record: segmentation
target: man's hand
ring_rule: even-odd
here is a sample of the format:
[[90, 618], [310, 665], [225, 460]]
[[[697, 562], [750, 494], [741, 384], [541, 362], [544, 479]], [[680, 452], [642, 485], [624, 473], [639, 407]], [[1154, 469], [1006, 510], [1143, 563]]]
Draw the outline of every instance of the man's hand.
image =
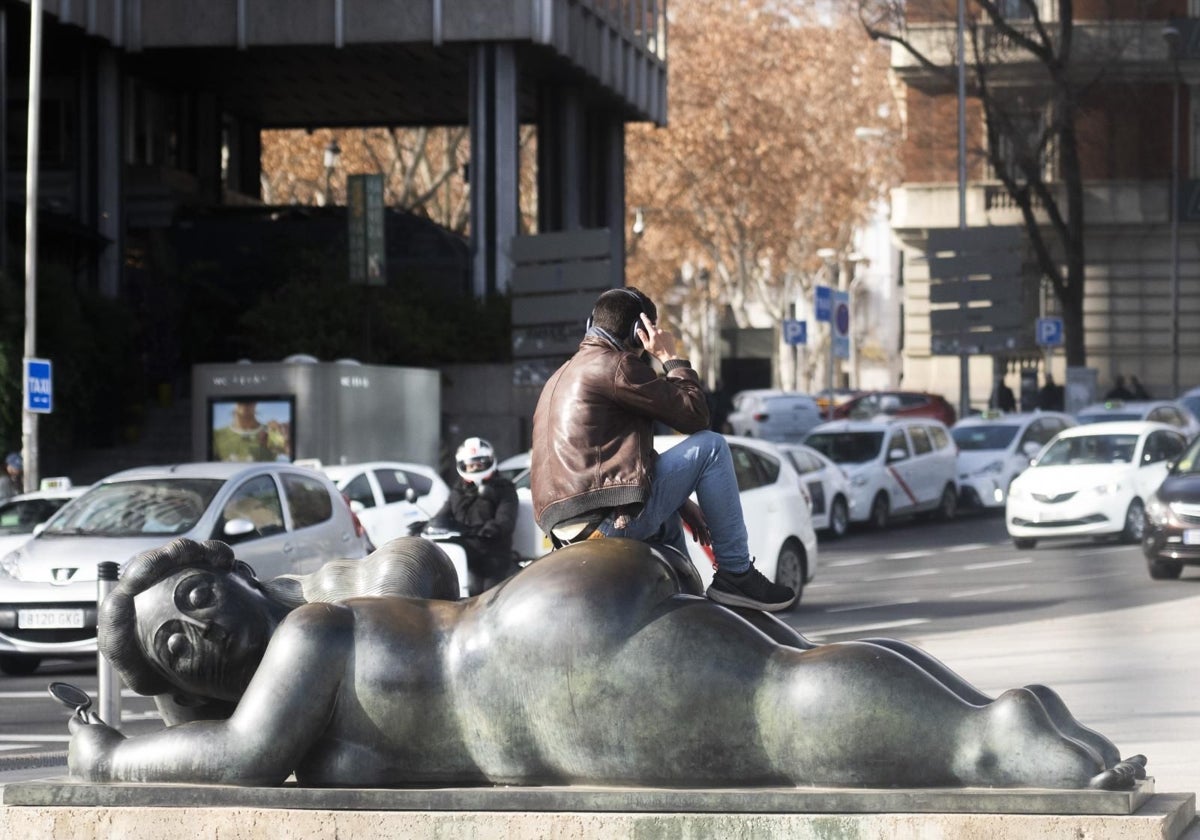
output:
[[111, 777], [111, 758], [116, 746], [125, 740], [125, 736], [106, 724], [98, 722], [89, 722], [77, 714], [72, 716], [68, 723], [68, 727], [72, 735], [68, 755], [68, 767], [72, 776], [90, 781], [109, 781]]
[[694, 540], [703, 546], [711, 546], [711, 534], [702, 511], [696, 503], [689, 498], [678, 511], [684, 522], [692, 531]]
[[677, 359], [675, 337], [669, 332], [658, 328], [655, 323], [644, 313], [639, 314], [641, 325], [638, 329], [638, 335], [646, 351], [664, 363], [673, 359]]
[[494, 522], [489, 521], [480, 526], [477, 533], [480, 538], [487, 539], [493, 539], [500, 536], [501, 528]]

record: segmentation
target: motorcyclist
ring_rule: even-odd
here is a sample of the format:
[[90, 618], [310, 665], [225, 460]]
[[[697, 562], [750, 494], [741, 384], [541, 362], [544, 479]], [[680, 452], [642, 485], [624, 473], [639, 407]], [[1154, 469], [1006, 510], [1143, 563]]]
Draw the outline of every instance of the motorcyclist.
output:
[[465, 440], [457, 450], [455, 458], [456, 468], [461, 480], [453, 485], [448, 499], [431, 522], [462, 532], [463, 537], [457, 540], [466, 550], [470, 575], [469, 590], [472, 595], [484, 591], [517, 571], [512, 545], [518, 510], [518, 502], [515, 488], [511, 481], [495, 473], [497, 462], [492, 444], [482, 438], [472, 437]]

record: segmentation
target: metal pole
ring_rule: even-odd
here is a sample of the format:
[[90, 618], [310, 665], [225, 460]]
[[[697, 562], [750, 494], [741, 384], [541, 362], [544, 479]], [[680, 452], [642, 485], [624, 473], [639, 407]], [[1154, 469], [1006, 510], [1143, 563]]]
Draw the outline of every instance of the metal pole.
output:
[[[28, 113], [27, 123], [25, 221], [26, 225], [25, 258], [25, 325], [24, 358], [36, 358], [37, 218], [38, 178], [38, 149], [40, 106], [43, 0], [30, 0], [30, 23]], [[37, 415], [29, 410], [29, 377], [22, 375], [22, 443], [26, 488], [37, 488], [39, 481]]]
[[[965, 0], [957, 0], [957, 36], [956, 51], [957, 73], [957, 116], [958, 196], [959, 230], [967, 230], [966, 186], [967, 182], [965, 96], [966, 92], [965, 73]], [[966, 332], [964, 328], [960, 333], [960, 399], [959, 414], [961, 418], [968, 415], [970, 404], [969, 354], [962, 345], [965, 344]]]
[[[121, 680], [115, 669], [102, 654], [97, 653], [97, 664], [99, 717], [110, 726], [117, 729], [121, 728]], [[109, 593], [115, 588], [118, 577], [118, 566], [116, 562], [107, 561], [97, 564], [97, 610]]]
[[1179, 261], [1179, 164], [1180, 153], [1179, 130], [1180, 108], [1179, 104], [1180, 80], [1178, 69], [1178, 48], [1174, 49], [1174, 76], [1172, 102], [1171, 181], [1170, 196], [1170, 238], [1171, 260], [1170, 292], [1171, 298], [1171, 323], [1170, 327], [1172, 362], [1171, 371], [1172, 399], [1180, 394], [1180, 345], [1179, 322], [1180, 296]]

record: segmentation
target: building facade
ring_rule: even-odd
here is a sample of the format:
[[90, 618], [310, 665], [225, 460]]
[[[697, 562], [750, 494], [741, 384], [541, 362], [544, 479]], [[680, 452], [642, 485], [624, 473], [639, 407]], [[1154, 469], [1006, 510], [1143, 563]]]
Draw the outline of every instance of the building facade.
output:
[[[1038, 316], [1061, 316], [1062, 310], [1036, 260], [1023, 215], [997, 169], [1015, 161], [1012, 136], [989, 130], [977, 74], [984, 61], [988, 96], [1033, 104], [1021, 115], [1028, 138], [1043, 138], [1051, 104], [1038, 105], [1037, 91], [1047, 86], [1047, 65], [985, 17], [974, 0], [966, 0], [965, 188], [959, 193], [958, 92], [947, 70], [955, 68], [956, 5], [954, 0], [909, 2], [906, 39], [934, 65], [925, 65], [900, 43], [893, 44], [892, 66], [904, 94], [903, 184], [893, 192], [892, 229], [903, 255], [904, 346], [903, 385], [940, 392], [955, 402], [965, 385], [970, 406], [985, 407], [996, 375], [1007, 375], [1015, 390], [1019, 370], [1036, 371], [1039, 383], [1049, 370], [1061, 384], [1068, 376], [1062, 350], [1039, 346], [1030, 322]], [[1197, 97], [1200, 68], [1200, 4], [1193, 0], [1081, 0], [1074, 5], [1069, 64], [1062, 68], [1076, 105], [1085, 282], [1082, 330], [1086, 359], [1101, 397], [1117, 376], [1137, 376], [1155, 397], [1170, 397], [1200, 383], [1195, 363], [1200, 357], [1200, 213], [1195, 200], [1200, 170], [1200, 108]], [[967, 228], [1011, 227], [1020, 232], [1019, 276], [1012, 278], [1011, 295], [1026, 295], [1023, 330], [1011, 346], [962, 355], [942, 355], [931, 322], [930, 230], [959, 228], [961, 198]], [[1048, 32], [1059, 47], [1057, 1], [1008, 0], [993, 4], [1017, 33]], [[1049, 193], [1067, 207], [1063, 152], [1050, 142], [1037, 149]], [[1042, 230], [1051, 229], [1047, 206], [1034, 198], [1031, 212]]]

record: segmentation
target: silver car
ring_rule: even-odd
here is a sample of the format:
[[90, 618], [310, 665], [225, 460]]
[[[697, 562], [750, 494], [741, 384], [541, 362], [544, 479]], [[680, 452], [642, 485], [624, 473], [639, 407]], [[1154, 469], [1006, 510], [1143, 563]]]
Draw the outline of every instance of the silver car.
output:
[[369, 544], [346, 499], [326, 476], [302, 467], [271, 463], [246, 464], [213, 462], [139, 468], [118, 473], [101, 481], [58, 512], [28, 542], [0, 558], [0, 673], [31, 674], [45, 656], [87, 656], [96, 652], [97, 563], [110, 561], [122, 564], [135, 555], [183, 536], [197, 540], [218, 539], [232, 545], [238, 558], [250, 564], [263, 579], [286, 573], [308, 573], [331, 559], [364, 557]]

